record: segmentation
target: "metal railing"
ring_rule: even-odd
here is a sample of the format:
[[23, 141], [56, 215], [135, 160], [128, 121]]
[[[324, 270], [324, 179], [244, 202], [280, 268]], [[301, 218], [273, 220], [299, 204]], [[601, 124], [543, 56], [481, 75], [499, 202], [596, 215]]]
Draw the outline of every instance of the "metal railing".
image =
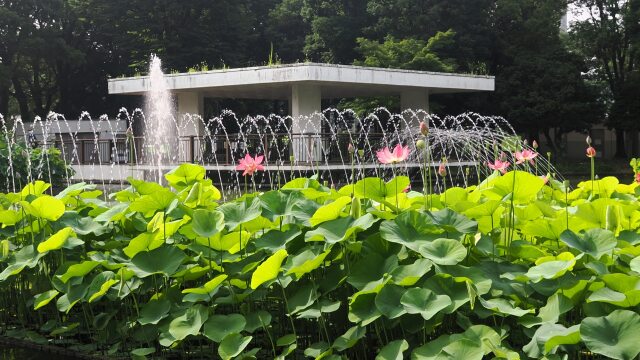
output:
[[332, 164], [342, 164], [349, 163], [348, 145], [352, 143], [357, 148], [365, 151], [365, 155], [361, 161], [374, 163], [376, 150], [384, 144], [384, 135], [379, 133], [356, 136], [348, 133], [342, 134], [286, 134], [262, 135], [217, 135], [201, 137], [195, 136], [181, 137], [173, 141], [169, 140], [162, 144], [146, 144], [143, 137], [120, 137], [108, 139], [93, 139], [59, 140], [46, 144], [60, 149], [67, 163], [75, 165], [122, 164], [144, 164], [153, 162], [159, 156], [166, 156], [168, 161], [178, 163], [184, 162], [199, 163], [207, 165], [232, 165], [247, 153], [265, 155], [267, 164], [281, 161], [289, 164], [291, 155], [296, 163], [326, 162]]

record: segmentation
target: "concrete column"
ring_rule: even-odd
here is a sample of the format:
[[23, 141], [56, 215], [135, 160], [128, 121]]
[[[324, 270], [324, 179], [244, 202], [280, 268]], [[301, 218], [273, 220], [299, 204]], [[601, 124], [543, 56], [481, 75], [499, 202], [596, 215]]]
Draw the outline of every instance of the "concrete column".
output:
[[293, 135], [292, 144], [292, 151], [296, 162], [308, 162], [321, 160], [321, 137], [319, 134], [321, 131], [322, 118], [321, 111], [321, 90], [319, 85], [301, 83], [303, 84], [293, 84], [292, 87], [290, 104], [292, 120], [291, 131]]
[[177, 102], [177, 113], [181, 136], [199, 136], [204, 134], [204, 127], [200, 119], [200, 118], [204, 117], [204, 98], [202, 94], [197, 92], [179, 92], [176, 94]]
[[418, 126], [419, 122], [424, 120], [425, 114], [429, 112], [429, 93], [427, 89], [418, 89], [414, 90], [405, 90], [401, 92], [401, 111], [411, 110], [417, 113], [416, 117], [405, 114], [405, 118], [408, 126], [413, 127]]
[[178, 159], [182, 162], [199, 162], [202, 158], [203, 152], [201, 138], [205, 134], [204, 127], [202, 120], [204, 116], [204, 98], [202, 94], [198, 92], [179, 92], [176, 94], [177, 102], [177, 111], [178, 131], [180, 139], [179, 144]]

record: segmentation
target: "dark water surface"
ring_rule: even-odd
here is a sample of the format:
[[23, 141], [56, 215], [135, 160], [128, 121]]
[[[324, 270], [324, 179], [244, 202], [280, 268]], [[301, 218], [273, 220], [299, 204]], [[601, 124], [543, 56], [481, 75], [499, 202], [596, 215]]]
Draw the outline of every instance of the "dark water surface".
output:
[[11, 345], [0, 344], [0, 360], [42, 360], [40, 359], [49, 360], [62, 360], [69, 359], [68, 356], [46, 352], [41, 351], [37, 350], [18, 347], [15, 347]]

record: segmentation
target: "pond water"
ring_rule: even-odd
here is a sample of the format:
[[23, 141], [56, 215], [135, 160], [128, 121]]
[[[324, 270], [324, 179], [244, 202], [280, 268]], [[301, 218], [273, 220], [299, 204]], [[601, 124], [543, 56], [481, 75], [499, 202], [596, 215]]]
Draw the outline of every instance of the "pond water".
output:
[[0, 360], [39, 360], [43, 359], [52, 360], [62, 360], [69, 359], [69, 357], [64, 355], [51, 353], [37, 350], [18, 347], [15, 347], [11, 345], [0, 344]]

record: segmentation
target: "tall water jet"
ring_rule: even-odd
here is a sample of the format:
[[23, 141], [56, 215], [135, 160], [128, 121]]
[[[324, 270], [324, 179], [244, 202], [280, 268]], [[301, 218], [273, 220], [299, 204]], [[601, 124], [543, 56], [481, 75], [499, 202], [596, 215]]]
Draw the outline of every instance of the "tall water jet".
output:
[[157, 181], [161, 183], [163, 165], [168, 165], [172, 163], [178, 148], [178, 132], [176, 128], [174, 105], [174, 100], [172, 95], [167, 86], [166, 79], [162, 69], [162, 64], [160, 58], [153, 54], [150, 61], [148, 90], [145, 96], [145, 110], [146, 118], [144, 132], [144, 152], [146, 157], [148, 157], [148, 162], [153, 163], [157, 170]]

